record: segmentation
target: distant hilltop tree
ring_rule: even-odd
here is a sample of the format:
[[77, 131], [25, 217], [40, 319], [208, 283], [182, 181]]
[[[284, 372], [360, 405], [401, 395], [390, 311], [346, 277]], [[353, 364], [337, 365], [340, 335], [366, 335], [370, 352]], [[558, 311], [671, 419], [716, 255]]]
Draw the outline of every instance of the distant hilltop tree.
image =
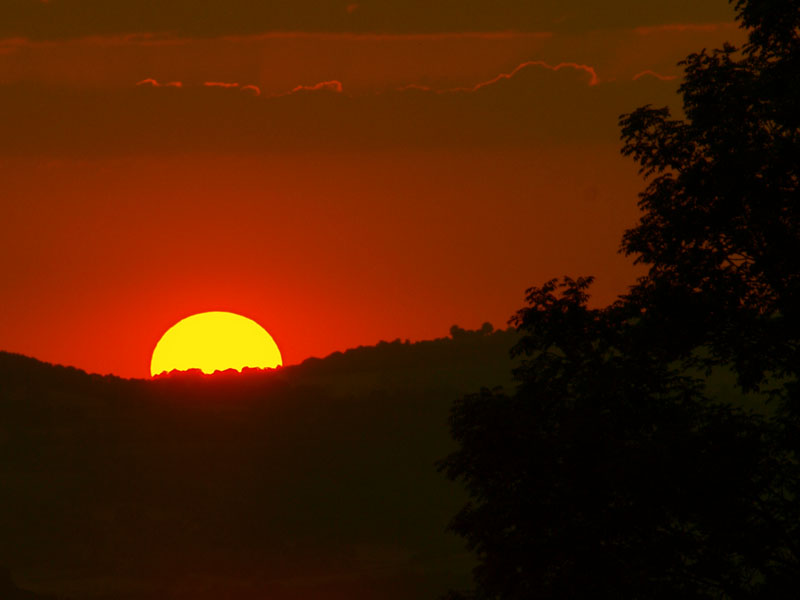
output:
[[490, 335], [494, 332], [494, 328], [492, 324], [486, 321], [478, 330], [466, 330], [455, 324], [449, 330], [451, 336], [454, 340], [467, 337], [468, 336], [473, 336], [477, 335], [482, 336]]

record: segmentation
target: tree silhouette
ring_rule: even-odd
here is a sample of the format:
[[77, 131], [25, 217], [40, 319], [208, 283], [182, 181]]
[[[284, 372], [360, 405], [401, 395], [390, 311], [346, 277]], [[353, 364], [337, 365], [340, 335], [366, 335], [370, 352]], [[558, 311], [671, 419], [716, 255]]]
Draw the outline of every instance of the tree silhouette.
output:
[[[741, 50], [729, 45], [713, 52], [692, 54], [684, 61], [685, 77], [681, 90], [685, 119], [672, 119], [668, 108], [643, 107], [621, 118], [623, 153], [634, 158], [650, 181], [639, 200], [643, 215], [638, 225], [625, 233], [622, 250], [650, 268], [632, 295], [631, 300], [692, 321], [695, 330], [689, 348], [700, 341], [710, 344], [715, 362], [733, 362], [743, 387], [753, 389], [770, 377], [796, 377], [800, 368], [800, 203], [800, 13], [797, 1], [738, 1], [739, 21], [749, 29], [749, 41]], [[793, 392], [791, 387], [782, 390], [786, 401]]]
[[439, 464], [451, 478], [464, 481], [472, 501], [457, 514], [451, 526], [478, 555], [475, 599], [616, 597], [621, 598], [729, 598], [758, 596], [780, 597], [786, 577], [796, 577], [797, 564], [791, 534], [793, 509], [784, 499], [788, 459], [775, 427], [765, 418], [705, 397], [703, 381], [666, 361], [659, 344], [640, 335], [639, 321], [631, 316], [631, 307], [622, 302], [602, 310], [587, 308], [589, 279], [564, 280], [528, 290], [528, 306], [513, 319], [524, 335], [512, 352], [525, 358], [515, 374], [520, 384], [514, 395], [488, 390], [458, 400], [451, 415], [451, 430], [460, 448]]
[[[528, 290], [527, 305], [512, 320], [523, 336], [511, 353], [524, 359], [514, 373], [519, 384], [514, 394], [485, 390], [456, 401], [451, 414], [451, 431], [459, 448], [439, 464], [450, 478], [464, 482], [471, 500], [450, 524], [478, 556], [472, 593], [451, 593], [452, 598], [500, 599], [545, 598], [791, 598], [800, 584], [800, 533], [797, 393], [800, 232], [797, 207], [800, 147], [800, 12], [797, 2], [737, 1], [739, 20], [750, 32], [746, 46], [689, 55], [682, 87], [685, 119], [673, 119], [666, 108], [643, 107], [621, 118], [623, 153], [636, 159], [649, 182], [641, 197], [642, 220], [623, 237], [623, 251], [649, 267], [648, 274], [614, 304], [602, 309], [588, 308], [590, 278], [554, 280]], [[737, 408], [729, 398], [714, 398], [707, 390], [709, 368], [731, 366], [743, 391], [767, 389], [781, 400], [771, 417]]]

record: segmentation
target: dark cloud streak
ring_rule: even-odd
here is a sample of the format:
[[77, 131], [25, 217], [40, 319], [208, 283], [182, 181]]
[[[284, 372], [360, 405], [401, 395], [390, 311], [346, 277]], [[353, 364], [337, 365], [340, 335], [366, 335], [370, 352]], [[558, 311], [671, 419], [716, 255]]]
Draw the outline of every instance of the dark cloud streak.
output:
[[360, 2], [355, 9], [344, 0], [296, 0], [292, 2], [254, 2], [250, 0], [211, 0], [201, 3], [191, 0], [57, 0], [47, 3], [30, 0], [5, 0], [0, 6], [0, 38], [60, 39], [98, 35], [169, 32], [183, 36], [211, 36], [260, 33], [269, 31], [381, 33], [417, 33], [483, 31], [561, 31], [572, 32], [613, 27], [643, 27], [672, 23], [713, 23], [731, 19], [732, 11], [724, 0], [698, 2], [694, 0], [654, 0], [648, 3], [637, 0], [545, 0], [538, 2], [527, 0], [444, 0], [434, 3], [423, 0], [376, 0]]

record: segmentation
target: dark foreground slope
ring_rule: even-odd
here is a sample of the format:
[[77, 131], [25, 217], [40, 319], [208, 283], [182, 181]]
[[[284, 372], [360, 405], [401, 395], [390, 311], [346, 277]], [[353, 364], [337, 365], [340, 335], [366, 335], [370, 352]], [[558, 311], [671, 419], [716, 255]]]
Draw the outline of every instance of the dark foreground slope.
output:
[[54, 596], [40, 594], [27, 590], [20, 589], [13, 580], [8, 572], [4, 569], [0, 569], [0, 597], [4, 600], [60, 600]]
[[467, 584], [471, 563], [459, 540], [443, 530], [464, 499], [460, 491], [436, 472], [433, 462], [451, 450], [446, 421], [450, 404], [461, 393], [508, 382], [514, 332], [462, 333], [455, 338], [413, 344], [383, 343], [268, 373], [168, 378], [148, 381], [101, 377], [0, 352], [0, 563], [9, 569], [20, 587], [79, 600], [84, 598], [230, 600], [435, 598], [448, 588]]

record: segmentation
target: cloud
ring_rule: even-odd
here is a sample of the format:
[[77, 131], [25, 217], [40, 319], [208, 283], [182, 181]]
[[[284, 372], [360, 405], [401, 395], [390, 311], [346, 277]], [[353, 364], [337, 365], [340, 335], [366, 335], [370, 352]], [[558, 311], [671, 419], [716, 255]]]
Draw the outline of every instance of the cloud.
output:
[[734, 21], [719, 23], [678, 23], [636, 27], [634, 30], [637, 35], [645, 36], [649, 35], [665, 33], [700, 33], [716, 32], [722, 30], [734, 30], [738, 29], [738, 25]]
[[211, 87], [234, 88], [239, 88], [239, 83], [224, 82], [210, 81], [206, 81], [203, 85], [207, 87]]
[[29, 40], [22, 38], [18, 37], [16, 38], [12, 38], [0, 39], [0, 53], [9, 53], [17, 51], [20, 48], [30, 44]]
[[551, 65], [543, 61], [527, 61], [517, 66], [509, 73], [502, 73], [491, 79], [477, 84], [470, 88], [457, 88], [450, 91], [469, 91], [473, 92], [486, 87], [494, 85], [505, 80], [509, 80], [518, 75], [521, 71], [532, 68], [537, 67], [548, 69], [555, 72], [565, 68], [583, 72], [589, 75], [588, 85], [593, 86], [598, 84], [599, 80], [597, 74], [593, 68], [587, 65], [570, 62], [565, 62], [555, 65]]
[[410, 83], [396, 88], [396, 91], [400, 91], [400, 92], [408, 90], [413, 90], [429, 92], [434, 91], [432, 87], [430, 86], [419, 84], [414, 83]]
[[293, 88], [290, 93], [294, 93], [308, 91], [326, 91], [340, 93], [343, 91], [342, 83], [337, 80], [330, 80], [317, 83], [309, 86], [305, 85], [299, 85]]
[[653, 77], [658, 79], [662, 81], [669, 81], [676, 80], [678, 77], [674, 75], [663, 75], [652, 70], [648, 69], [634, 75], [632, 79], [635, 81], [643, 77]]
[[[300, 83], [307, 85], [336, 78], [348, 93], [385, 90], [411, 82], [463, 85], [484, 79], [506, 65], [514, 65], [539, 51], [549, 38], [541, 34], [512, 34], [505, 32], [430, 34], [379, 34], [275, 32], [269, 34], [227, 36], [220, 38], [179, 38], [172, 35], [138, 34], [90, 37], [65, 41], [0, 40], [0, 50], [10, 56], [0, 61], [0, 82], [38, 82], [46, 84], [103, 87], [127, 85], [147, 77], [160, 81], [179, 80], [201, 84], [206, 81], [250, 83], [258, 86], [265, 95], [289, 92]], [[64, 68], [64, 65], [80, 65], [80, 68]]]
[[431, 86], [413, 83], [407, 84], [395, 89], [400, 92], [409, 91], [434, 92], [440, 94], [466, 92], [470, 93], [489, 88], [534, 72], [538, 69], [542, 68], [553, 72], [557, 72], [563, 69], [569, 69], [590, 75], [587, 83], [590, 87], [597, 85], [600, 81], [594, 68], [587, 65], [569, 62], [551, 65], [544, 61], [527, 61], [520, 64], [508, 73], [502, 73], [488, 80], [480, 82], [471, 86], [440, 89], [436, 89]]
[[[328, 91], [342, 93], [342, 86], [341, 82], [334, 80], [329, 81], [325, 81], [312, 85], [298, 85], [285, 94], [278, 94], [278, 96], [303, 92]], [[237, 82], [206, 81], [202, 83], [202, 87], [207, 88], [236, 89], [257, 96], [261, 95], [261, 91], [259, 87], [253, 84], [241, 85]], [[144, 86], [157, 88], [170, 87], [182, 88], [185, 85], [180, 81], [173, 81], [165, 83], [161, 83], [153, 78], [147, 78], [136, 82], [135, 86]]]
[[203, 87], [210, 87], [230, 89], [237, 89], [241, 91], [248, 92], [257, 96], [261, 94], [261, 89], [257, 86], [252, 84], [242, 85], [236, 82], [207, 81], [203, 83]]
[[[618, 143], [618, 116], [644, 104], [677, 104], [676, 82], [645, 75], [634, 81], [604, 81], [587, 65], [542, 65], [534, 61], [466, 89], [434, 90], [420, 84], [382, 93], [344, 95], [339, 80], [328, 80], [293, 88], [297, 91], [279, 95], [260, 94], [258, 87], [218, 81], [182, 86], [179, 93], [164, 93], [165, 89], [178, 87], [179, 81], [161, 83], [154, 78], [141, 79], [136, 86], [110, 89], [22, 85], [0, 85], [0, 155], [29, 155], [68, 157], [202, 153], [229, 154], [295, 151], [340, 151], [370, 152], [389, 148], [418, 149], [520, 148], [581, 143]], [[212, 88], [240, 91], [247, 93], [211, 93]]]
[[146, 78], [136, 83], [137, 86], [167, 87], [174, 87], [179, 88], [183, 87], [183, 83], [180, 81], [172, 81], [164, 83], [159, 83], [156, 79], [150, 78]]
[[271, 40], [347, 41], [376, 42], [425, 42], [471, 40], [551, 39], [555, 34], [547, 31], [509, 31], [450, 31], [405, 33], [384, 31], [380, 32], [322, 31], [271, 31], [253, 34], [231, 35], [220, 36], [220, 40], [236, 42], [249, 42]]

